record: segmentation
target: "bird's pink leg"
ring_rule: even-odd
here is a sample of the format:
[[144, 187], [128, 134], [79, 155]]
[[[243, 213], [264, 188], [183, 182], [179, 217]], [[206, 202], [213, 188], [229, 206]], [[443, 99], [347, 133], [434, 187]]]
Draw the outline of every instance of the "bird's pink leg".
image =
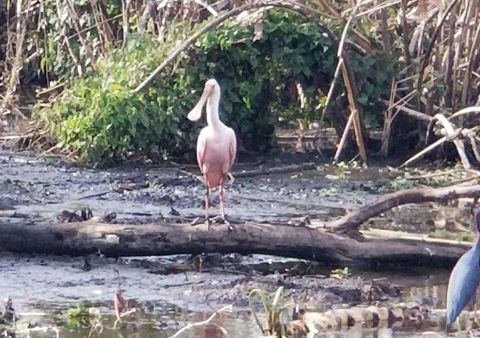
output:
[[221, 218], [224, 223], [228, 225], [228, 229], [231, 231], [235, 230], [235, 227], [233, 223], [232, 223], [226, 218], [224, 204], [224, 188], [223, 184], [225, 180], [224, 179], [221, 183], [220, 188], [220, 202], [221, 214]]
[[206, 186], [205, 203], [205, 219], [208, 220], [209, 215], [208, 211], [209, 207], [209, 188], [207, 187]]
[[221, 216], [223, 221], [225, 221], [225, 217], [224, 202], [224, 192], [223, 181], [220, 187], [220, 202]]

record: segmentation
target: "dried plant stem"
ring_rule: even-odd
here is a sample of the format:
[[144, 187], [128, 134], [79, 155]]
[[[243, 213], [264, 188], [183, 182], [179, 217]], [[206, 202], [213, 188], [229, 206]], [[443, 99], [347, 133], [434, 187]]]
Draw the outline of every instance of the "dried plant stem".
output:
[[349, 117], [337, 149], [334, 158], [333, 163], [337, 163], [340, 157], [342, 151], [346, 142], [346, 140], [354, 120], [355, 116], [358, 112], [355, 110], [353, 110], [350, 115]]
[[454, 55], [453, 51], [454, 49], [454, 42], [456, 21], [458, 6], [455, 6], [449, 21], [449, 31], [447, 53], [447, 59], [445, 81], [446, 92], [445, 95], [446, 107], [452, 107], [454, 99], [453, 97], [454, 93], [453, 90], [454, 86], [453, 81], [454, 77], [453, 73]]
[[471, 81], [473, 71], [474, 63], [475, 58], [476, 60], [476, 55], [478, 55], [478, 49], [480, 46], [480, 25], [477, 27], [471, 48], [469, 52], [468, 59], [468, 64], [467, 69], [464, 76], [463, 87], [461, 101], [462, 105], [466, 105], [470, 97]]
[[[331, 82], [324, 107], [324, 108], [320, 117], [320, 126], [322, 126], [324, 118], [325, 115], [330, 102], [334, 91], [335, 85], [339, 76], [341, 68], [343, 64], [343, 58], [340, 58], [339, 62], [337, 64], [333, 79]], [[321, 103], [315, 108], [319, 109], [321, 107]]]
[[420, 67], [418, 79], [417, 84], [417, 95], [421, 98], [423, 80], [424, 74], [431, 55], [441, 31], [441, 29], [447, 18], [449, 13], [450, 13], [459, 0], [452, 0], [451, 2], [443, 14], [443, 15], [438, 23], [436, 28], [431, 39], [429, 46], [424, 56]]
[[401, 0], [401, 23], [403, 31], [402, 38], [403, 36], [403, 45], [407, 67], [410, 66], [411, 62], [411, 58], [409, 48], [408, 38], [409, 36], [407, 21], [406, 17], [406, 13], [408, 2], [408, 0]]
[[122, 48], [124, 48], [126, 44], [128, 39], [129, 29], [129, 20], [130, 12], [131, 0], [122, 0], [122, 23], [123, 35]]
[[461, 159], [464, 169], [468, 170], [471, 169], [471, 165], [465, 152], [465, 147], [463, 141], [453, 137], [456, 131], [455, 130], [453, 126], [444, 115], [440, 114], [437, 114], [433, 117], [436, 119], [442, 124], [446, 131], [447, 135], [450, 139], [453, 139], [453, 141], [457, 149], [457, 151]]
[[386, 113], [385, 111], [385, 116], [383, 132], [382, 137], [382, 143], [381, 148], [379, 152], [383, 157], [387, 157], [388, 155], [389, 142], [391, 129], [391, 125], [393, 120], [393, 108], [395, 96], [396, 94], [397, 84], [395, 80], [392, 80], [392, 84], [391, 87], [389, 104]]
[[[17, 0], [16, 5], [16, 33], [15, 44], [16, 48], [15, 55], [11, 68], [10, 75], [6, 89], [6, 92], [0, 105], [0, 116], [9, 114], [12, 110], [7, 110], [7, 108], [11, 103], [14, 95], [16, 91], [17, 86], [19, 82], [19, 73], [23, 63], [23, 54], [24, 42], [27, 26], [26, 22], [27, 18], [27, 14], [23, 15], [22, 16], [24, 0]], [[32, 0], [28, 0], [25, 8], [29, 8]]]
[[[402, 168], [410, 164], [424, 156], [426, 154], [439, 146], [449, 139], [449, 137], [448, 136], [444, 136], [418, 153], [413, 156], [403, 163], [400, 167], [401, 168]], [[459, 135], [460, 133], [460, 129], [454, 134], [455, 137]]]
[[71, 16], [74, 27], [78, 35], [80, 43], [84, 49], [87, 56], [87, 58], [89, 58], [91, 62], [93, 67], [95, 68], [95, 64], [96, 62], [93, 51], [91, 47], [81, 32], [81, 27], [79, 18], [75, 10], [72, 0], [66, 0], [67, 6], [68, 11], [70, 16]]
[[[228, 305], [220, 309], [212, 314], [207, 320], [200, 322], [188, 324], [188, 325], [181, 329], [173, 335], [168, 338], [176, 338], [186, 331], [191, 329], [197, 327], [208, 325], [212, 325], [213, 318], [214, 320], [218, 314], [226, 311], [227, 310], [232, 308], [232, 305]], [[214, 326], [215, 326], [221, 330], [225, 337], [228, 337], [228, 333], [224, 328], [220, 326], [215, 324]]]
[[359, 150], [360, 156], [365, 165], [368, 165], [368, 161], [364, 142], [363, 138], [361, 121], [360, 116], [361, 112], [361, 108], [358, 103], [357, 99], [358, 93], [354, 79], [353, 72], [348, 62], [348, 66], [345, 58], [342, 67], [342, 72], [344, 80], [351, 112], [352, 114], [354, 109], [358, 112], [355, 114], [353, 123], [354, 127], [356, 143]]

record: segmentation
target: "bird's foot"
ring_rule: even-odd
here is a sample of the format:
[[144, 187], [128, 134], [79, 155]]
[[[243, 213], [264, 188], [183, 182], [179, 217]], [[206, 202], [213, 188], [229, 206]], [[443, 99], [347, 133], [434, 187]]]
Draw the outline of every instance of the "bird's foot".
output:
[[217, 224], [224, 224], [228, 225], [228, 230], [231, 231], [237, 230], [236, 229], [236, 227], [232, 220], [225, 215], [224, 216], [220, 215], [215, 217], [211, 220], [213, 221]]
[[196, 217], [190, 224], [191, 226], [195, 226], [202, 223], [201, 219], [200, 217]]
[[210, 231], [211, 227], [211, 220], [209, 218], [205, 218], [197, 217], [190, 223], [191, 226], [195, 226], [201, 224], [206, 224], [209, 231]]

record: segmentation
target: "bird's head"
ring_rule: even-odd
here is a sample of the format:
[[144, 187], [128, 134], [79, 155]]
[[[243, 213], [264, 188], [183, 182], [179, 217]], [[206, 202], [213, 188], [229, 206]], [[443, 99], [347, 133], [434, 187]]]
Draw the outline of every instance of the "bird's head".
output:
[[219, 101], [220, 97], [220, 87], [218, 83], [215, 79], [209, 79], [206, 83], [201, 97], [198, 102], [195, 106], [190, 112], [187, 116], [188, 119], [192, 121], [196, 121], [200, 119], [202, 114], [202, 109], [205, 104], [209, 99], [214, 98]]

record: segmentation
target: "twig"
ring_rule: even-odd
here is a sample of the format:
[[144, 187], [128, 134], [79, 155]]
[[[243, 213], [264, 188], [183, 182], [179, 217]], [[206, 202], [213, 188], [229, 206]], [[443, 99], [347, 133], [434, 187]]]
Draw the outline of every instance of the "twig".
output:
[[[225, 312], [227, 309], [231, 309], [233, 305], [229, 305], [222, 308], [215, 312], [206, 320], [205, 321], [188, 324], [188, 325], [181, 329], [173, 335], [168, 338], [174, 338], [178, 337], [184, 332], [193, 328], [207, 325], [211, 324], [211, 323], [219, 313]], [[222, 327], [218, 325], [214, 325], [219, 328], [221, 328], [220, 329], [224, 335], [224, 336], [228, 337], [229, 336], [227, 331]]]
[[[361, 157], [364, 163], [367, 164], [367, 157], [362, 132], [362, 128], [360, 118], [360, 108], [357, 103], [357, 91], [355, 86], [354, 77], [351, 67], [344, 54], [345, 43], [351, 22], [355, 16], [358, 9], [363, 3], [361, 0], [357, 2], [352, 11], [343, 30], [339, 44], [337, 54], [338, 59], [339, 59], [337, 67], [342, 70], [343, 77], [351, 112], [351, 116], [353, 115], [353, 122], [357, 146]], [[337, 81], [335, 77], [333, 81]], [[354, 111], [358, 112], [354, 114]]]
[[93, 67], [95, 68], [95, 65], [96, 61], [94, 55], [94, 53], [90, 45], [81, 32], [81, 29], [80, 20], [76, 12], [75, 13], [74, 3], [70, 0], [66, 0], [67, 8], [70, 15], [72, 19], [73, 25], [78, 35], [79, 39], [79, 40], [85, 51], [86, 56], [90, 59], [91, 62]]
[[355, 114], [353, 123], [355, 135], [356, 143], [359, 150], [360, 157], [361, 157], [364, 164], [368, 166], [368, 161], [364, 142], [362, 132], [362, 128], [360, 116], [361, 108], [358, 104], [357, 97], [358, 91], [355, 84], [353, 71], [349, 63], [344, 62], [342, 66], [342, 70], [345, 86], [347, 91], [347, 95], [350, 107], [350, 109], [353, 113], [352, 109], [356, 110], [358, 114]]
[[[341, 58], [338, 63], [336, 68], [332, 82], [331, 82], [324, 108], [320, 117], [320, 123], [319, 121], [320, 127], [323, 123], [324, 117], [332, 97], [333, 93], [341, 68], [343, 64], [343, 58]], [[321, 107], [321, 104], [320, 104], [315, 108], [318, 109]]]
[[406, 12], [408, 4], [408, 0], [401, 0], [401, 23], [403, 31], [402, 35], [402, 39], [405, 56], [406, 63], [407, 65], [407, 70], [411, 63], [411, 57], [408, 45], [408, 38], [409, 34], [407, 20], [406, 16]]
[[15, 331], [15, 334], [19, 335], [23, 334], [27, 334], [29, 337], [31, 332], [41, 332], [45, 333], [51, 330], [55, 332], [56, 338], [59, 338], [60, 336], [60, 332], [58, 328], [53, 326], [49, 326], [47, 327], [40, 327], [30, 328], [18, 331]]
[[443, 137], [438, 140], [409, 159], [403, 163], [400, 167], [401, 168], [402, 168], [422, 157], [427, 153], [434, 149], [448, 140], [454, 140], [461, 133], [461, 129], [457, 129], [453, 134], [446, 136]]
[[[429, 123], [433, 121], [433, 117], [430, 116], [426, 114], [413, 109], [402, 105], [402, 106], [397, 107], [398, 110], [403, 112], [412, 117], [424, 122]], [[389, 104], [389, 101], [385, 100], [380, 100], [386, 104]]]
[[458, 153], [461, 159], [464, 169], [468, 170], [472, 167], [465, 152], [465, 148], [464, 144], [462, 140], [457, 139], [458, 133], [454, 138], [455, 131], [453, 126], [452, 125], [444, 115], [440, 114], [437, 114], [433, 117], [436, 119], [442, 124], [446, 131], [449, 138], [452, 139], [456, 147]]
[[109, 189], [111, 190], [100, 192], [101, 193], [92, 194], [80, 197], [78, 200], [90, 199], [91, 198], [100, 197], [116, 191], [115, 189]]
[[474, 107], [469, 107], [462, 109], [459, 111], [455, 113], [448, 118], [450, 120], [459, 116], [471, 113], [480, 113], [480, 106], [472, 106]]
[[447, 58], [447, 62], [445, 74], [445, 85], [446, 89], [445, 96], [445, 102], [447, 107], [452, 107], [454, 100], [454, 85], [453, 80], [455, 72], [453, 68], [454, 62], [454, 55], [453, 51], [454, 47], [455, 29], [457, 22], [457, 16], [458, 6], [455, 6], [451, 16], [450, 17], [448, 39]]
[[[393, 107], [396, 94], [397, 86], [395, 79], [392, 79], [390, 94], [390, 98], [389, 102], [388, 107], [385, 113], [384, 124], [382, 138], [382, 143], [381, 148], [379, 152], [385, 159], [388, 155], [389, 142], [391, 130], [391, 126], [394, 118], [397, 114], [393, 115]], [[398, 108], [397, 111], [398, 114]]]

